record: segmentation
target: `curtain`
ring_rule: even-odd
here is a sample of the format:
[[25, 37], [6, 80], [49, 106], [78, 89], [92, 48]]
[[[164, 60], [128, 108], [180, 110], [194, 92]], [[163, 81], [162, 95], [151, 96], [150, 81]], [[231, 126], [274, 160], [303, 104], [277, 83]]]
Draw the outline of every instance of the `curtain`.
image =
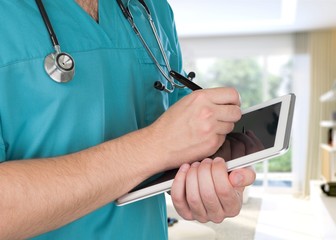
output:
[[320, 120], [330, 120], [332, 111], [336, 110], [335, 103], [331, 102], [327, 103], [321, 103], [319, 99], [321, 95], [330, 90], [336, 78], [336, 29], [329, 29], [296, 34], [295, 39], [295, 43], [296, 51], [300, 53], [306, 52], [310, 57], [311, 66], [310, 67], [310, 103], [306, 103], [310, 105], [308, 137], [307, 141], [307, 153], [306, 174], [303, 188], [305, 196], [309, 195], [309, 181], [312, 179], [319, 179], [321, 175], [320, 164], [320, 146], [321, 142], [326, 142], [327, 135], [326, 130], [328, 129], [320, 127]]

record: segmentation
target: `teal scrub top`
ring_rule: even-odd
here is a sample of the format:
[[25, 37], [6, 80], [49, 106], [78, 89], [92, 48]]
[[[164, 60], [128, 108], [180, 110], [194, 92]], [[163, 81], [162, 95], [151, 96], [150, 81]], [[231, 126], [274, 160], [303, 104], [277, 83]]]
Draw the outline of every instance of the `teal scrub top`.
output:
[[[71, 54], [76, 62], [76, 70], [74, 78], [70, 83], [60, 84], [52, 81], [44, 69], [44, 57], [54, 51], [47, 31], [34, 0], [2, 0], [0, 10], [0, 162], [21, 159], [51, 157], [79, 151], [149, 125], [173, 103], [186, 94], [186, 90], [178, 90], [171, 94], [154, 90], [153, 83], [158, 80], [165, 81], [124, 17], [115, 0], [99, 0], [99, 23], [95, 22], [74, 0], [42, 0], [63, 51]], [[167, 222], [164, 196], [160, 195], [129, 205], [118, 207], [111, 203], [61, 228], [34, 238], [39, 240], [48, 239], [99, 239], [150, 240], [167, 239]], [[181, 55], [174, 24], [172, 12], [166, 0], [146, 0], [172, 68], [177, 71], [182, 72]], [[143, 10], [137, 1], [132, 0], [130, 5], [135, 21], [148, 44], [164, 68], [164, 62]]]

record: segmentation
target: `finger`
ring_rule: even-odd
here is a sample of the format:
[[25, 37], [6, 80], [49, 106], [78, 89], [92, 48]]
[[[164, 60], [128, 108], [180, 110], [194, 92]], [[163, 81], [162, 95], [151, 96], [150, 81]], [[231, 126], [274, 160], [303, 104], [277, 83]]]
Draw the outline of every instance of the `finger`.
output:
[[[201, 128], [199, 128], [200, 132], [207, 133], [214, 131], [219, 134], [226, 134], [231, 133], [234, 127], [234, 123], [241, 118], [241, 111], [239, 107], [234, 105], [212, 105], [203, 108], [199, 113], [201, 124]], [[198, 125], [200, 122], [197, 121]]]
[[213, 102], [217, 104], [232, 104], [241, 106], [240, 105], [240, 96], [237, 90], [233, 88], [226, 88], [220, 87], [222, 88], [211, 88], [204, 90], [200, 90], [193, 92], [197, 94], [202, 94], [202, 92], [205, 92], [206, 93], [208, 98]]
[[193, 217], [194, 219], [204, 223], [208, 221], [206, 215], [206, 211], [202, 202], [199, 190], [198, 178], [197, 174], [199, 165], [200, 165], [200, 162], [196, 162], [191, 165], [191, 167], [187, 173], [186, 186], [186, 198]]
[[226, 122], [218, 121], [216, 126], [217, 127], [216, 132], [217, 134], [226, 135], [230, 133], [234, 128], [234, 123], [232, 122]]
[[193, 218], [190, 209], [186, 200], [186, 190], [185, 186], [186, 182], [186, 177], [187, 173], [191, 166], [187, 164], [183, 164], [180, 168], [175, 177], [173, 183], [171, 190], [171, 195], [174, 207], [180, 216], [187, 220], [193, 220]]
[[224, 159], [220, 158], [215, 158], [213, 161], [212, 173], [213, 179], [214, 184], [217, 195], [223, 208], [225, 213], [225, 217], [231, 217], [236, 216], [239, 212], [241, 208], [242, 204], [242, 199], [240, 194], [234, 189], [229, 180], [229, 175], [227, 171], [227, 167]]
[[212, 171], [211, 173], [212, 164], [212, 160], [210, 159], [206, 159], [201, 162], [201, 163], [198, 169], [199, 189], [201, 198], [207, 214], [208, 220], [210, 220], [216, 223], [219, 223], [223, 221], [224, 217], [224, 212], [221, 205], [216, 193], [212, 177]]
[[229, 179], [233, 187], [245, 187], [250, 185], [255, 181], [256, 175], [256, 174], [253, 168], [251, 167], [247, 167], [245, 168], [237, 169], [231, 172], [229, 176]]
[[216, 116], [219, 121], [228, 122], [236, 122], [241, 119], [242, 114], [241, 111], [240, 107], [237, 105], [219, 105], [217, 106], [216, 107]]

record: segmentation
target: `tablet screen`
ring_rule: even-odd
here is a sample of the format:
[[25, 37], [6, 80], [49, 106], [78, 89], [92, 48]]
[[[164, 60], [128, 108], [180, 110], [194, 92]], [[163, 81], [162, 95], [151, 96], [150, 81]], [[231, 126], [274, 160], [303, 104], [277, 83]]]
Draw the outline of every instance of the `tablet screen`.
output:
[[259, 109], [255, 111], [248, 112], [242, 115], [242, 118], [236, 123], [234, 128], [233, 133], [244, 133], [247, 131], [252, 131], [256, 136], [262, 143], [265, 149], [269, 148], [274, 146], [277, 129], [278, 128], [279, 116], [281, 108], [281, 102], [274, 104], [264, 108]]
[[[244, 145], [239, 144], [235, 144], [235, 142], [238, 142], [239, 135], [245, 135], [249, 131], [255, 134], [256, 138], [260, 140], [262, 147], [259, 147], [258, 150], [262, 150], [273, 147], [275, 143], [275, 139], [278, 126], [279, 116], [281, 108], [281, 102], [256, 110], [248, 112], [243, 114], [241, 119], [236, 123], [233, 131], [228, 135], [228, 139], [231, 143], [231, 148], [239, 147]], [[158, 174], [148, 179], [141, 184], [134, 188], [131, 192], [163, 182], [174, 178], [178, 170], [179, 169], [174, 169]], [[227, 161], [233, 160], [233, 159], [253, 153], [257, 151], [251, 151], [247, 154], [245, 150], [236, 149], [237, 152], [244, 152], [244, 155], [237, 155], [233, 158], [221, 153], [226, 150], [221, 148], [211, 157], [221, 156]], [[231, 140], [234, 138], [236, 141]]]

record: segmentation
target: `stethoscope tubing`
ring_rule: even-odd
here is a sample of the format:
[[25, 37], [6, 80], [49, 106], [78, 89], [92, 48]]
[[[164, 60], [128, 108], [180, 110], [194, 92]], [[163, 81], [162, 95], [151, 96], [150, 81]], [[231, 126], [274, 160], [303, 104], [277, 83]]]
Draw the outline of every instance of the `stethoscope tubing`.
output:
[[52, 25], [50, 21], [47, 13], [42, 2], [42, 0], [35, 0], [41, 15], [46, 27], [50, 37], [52, 43], [54, 48], [56, 47], [54, 46], [59, 46], [59, 43], [56, 35], [53, 29]]
[[[178, 84], [174, 81], [174, 77], [170, 74], [172, 71], [168, 58], [158, 34], [155, 24], [151, 16], [150, 10], [144, 0], [138, 0], [144, 10], [145, 10], [150, 27], [164, 61], [168, 74], [166, 72], [156, 58], [148, 45], [142, 35], [134, 21], [132, 14], [128, 6], [130, 0], [128, 2], [126, 7], [121, 0], [116, 0], [124, 16], [127, 20], [135, 33], [138, 37], [145, 49], [163, 77], [167, 80], [170, 85], [169, 87], [161, 83], [161, 81], [157, 81], [153, 84], [156, 89], [163, 90], [168, 93], [172, 93], [175, 88], [183, 88], [186, 86]], [[75, 64], [74, 60], [70, 54], [62, 52], [57, 38], [47, 13], [41, 0], [35, 0], [51, 40], [55, 53], [52, 53], [46, 56], [44, 65], [47, 73], [55, 82], [67, 82], [73, 79], [75, 68]]]
[[[150, 57], [164, 78], [169, 82], [171, 86], [170, 88], [166, 87], [163, 88], [166, 92], [171, 93], [173, 92], [175, 87], [180, 88], [184, 88], [185, 86], [174, 82], [174, 79], [168, 74], [165, 71], [161, 66], [148, 45], [144, 39], [141, 33], [136, 25], [134, 21], [134, 19], [128, 7], [125, 7], [121, 0], [117, 0], [117, 2], [123, 14], [131, 26], [131, 27], [140, 40]], [[151, 27], [151, 31], [152, 31], [164, 61], [167, 68], [169, 74], [172, 71], [167, 55], [164, 50], [162, 43], [158, 35], [154, 22], [152, 18], [148, 7], [144, 0], [138, 0], [146, 12], [147, 18]]]

